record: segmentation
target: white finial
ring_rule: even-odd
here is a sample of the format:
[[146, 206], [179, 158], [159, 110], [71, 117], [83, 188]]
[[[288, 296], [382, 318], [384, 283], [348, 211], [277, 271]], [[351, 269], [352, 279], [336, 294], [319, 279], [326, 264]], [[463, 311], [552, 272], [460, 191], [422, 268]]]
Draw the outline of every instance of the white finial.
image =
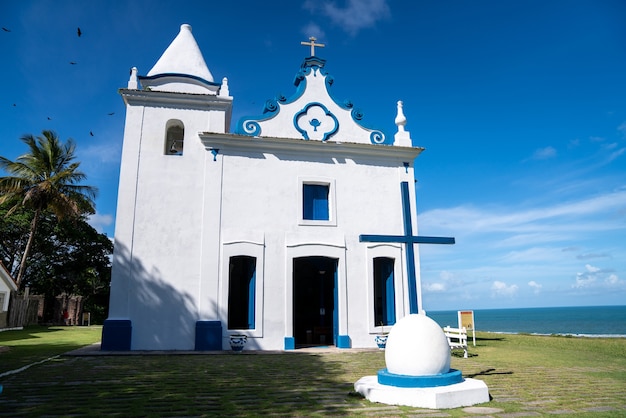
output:
[[227, 77], [224, 77], [219, 91], [219, 96], [229, 97], [229, 90], [228, 81]]
[[397, 125], [398, 129], [397, 133], [394, 136], [394, 145], [401, 146], [412, 147], [412, 141], [409, 132], [405, 130], [405, 126], [407, 122], [407, 120], [403, 112], [403, 102], [398, 100], [397, 105], [397, 115], [395, 119], [395, 124]]
[[137, 71], [137, 67], [132, 67], [130, 74], [130, 78], [129, 79], [127, 88], [130, 89], [138, 89]]
[[404, 126], [405, 126], [407, 121], [405, 116], [403, 112], [403, 102], [398, 100], [397, 105], [397, 115], [395, 119], [395, 124], [396, 124], [398, 128], [398, 132], [404, 132], [405, 130]]
[[310, 46], [311, 50], [311, 56], [315, 56], [315, 48], [316, 46], [320, 47], [324, 47], [326, 45], [322, 44], [317, 44], [314, 42], [318, 39], [312, 36], [308, 38], [310, 42], [301, 42], [301, 45]]
[[180, 28], [182, 32], [182, 30], [189, 30], [187, 31], [192, 32], [192, 28], [191, 25], [187, 24], [182, 24]]

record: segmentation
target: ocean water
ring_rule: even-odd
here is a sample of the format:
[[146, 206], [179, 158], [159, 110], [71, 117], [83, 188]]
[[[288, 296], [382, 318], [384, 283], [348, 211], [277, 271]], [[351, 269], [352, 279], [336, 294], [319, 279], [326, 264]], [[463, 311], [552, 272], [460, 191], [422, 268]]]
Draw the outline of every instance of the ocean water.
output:
[[[546, 335], [555, 334], [596, 337], [613, 337], [626, 338], [626, 306], [599, 306], [597, 307], [565, 307], [543, 308], [493, 309], [480, 309], [474, 310], [474, 323], [476, 331], [483, 331], [503, 333], [522, 333]], [[428, 311], [427, 315], [443, 327], [447, 325], [454, 327], [458, 326], [457, 311]]]

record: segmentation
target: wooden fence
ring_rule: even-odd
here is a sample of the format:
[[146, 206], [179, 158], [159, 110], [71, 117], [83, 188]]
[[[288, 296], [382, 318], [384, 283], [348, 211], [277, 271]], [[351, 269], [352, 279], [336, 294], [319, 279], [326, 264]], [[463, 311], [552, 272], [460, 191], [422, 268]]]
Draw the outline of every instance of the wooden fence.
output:
[[11, 292], [7, 322], [8, 328], [22, 327], [33, 324], [37, 324], [38, 320], [39, 302], [38, 298], [32, 298], [24, 295], [20, 295], [16, 292]]

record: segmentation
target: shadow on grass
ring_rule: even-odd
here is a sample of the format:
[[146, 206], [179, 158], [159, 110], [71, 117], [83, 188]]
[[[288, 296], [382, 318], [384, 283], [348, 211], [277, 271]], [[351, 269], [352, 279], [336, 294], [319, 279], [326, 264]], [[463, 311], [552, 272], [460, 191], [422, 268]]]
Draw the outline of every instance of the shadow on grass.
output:
[[482, 336], [484, 337], [476, 337], [476, 341], [507, 341], [507, 340], [504, 336], [500, 337], [486, 337]]
[[62, 330], [57, 328], [50, 328], [38, 325], [30, 325], [21, 330], [3, 331], [0, 335], [0, 345], [4, 344], [8, 341], [13, 341], [33, 339], [40, 339], [43, 337], [36, 334], [41, 334], [57, 332]]
[[490, 368], [478, 372], [476, 373], [468, 374], [467, 377], [470, 378], [474, 378], [478, 376], [497, 375], [511, 375], [514, 373], [511, 371], [504, 371], [502, 372], [498, 371], [494, 368]]
[[[465, 358], [463, 352], [451, 351], [451, 357], [453, 357], [463, 359]], [[470, 352], [468, 352], [467, 358], [479, 357], [478, 356], [478, 354]]]
[[[353, 389], [352, 375], [364, 365], [371, 364], [371, 357], [352, 357], [356, 363], [346, 363], [346, 355], [327, 355], [296, 353], [257, 354], [195, 355], [103, 356], [64, 358], [60, 361], [49, 362], [8, 378], [4, 381], [5, 391], [0, 400], [0, 416], [14, 416], [26, 414], [33, 416], [79, 415], [96, 411], [101, 415], [123, 414], [127, 416], [260, 416], [264, 415], [309, 416], [350, 415], [350, 410], [359, 405], [360, 399], [349, 395]], [[69, 389], [72, 393], [71, 400], [66, 396]]]

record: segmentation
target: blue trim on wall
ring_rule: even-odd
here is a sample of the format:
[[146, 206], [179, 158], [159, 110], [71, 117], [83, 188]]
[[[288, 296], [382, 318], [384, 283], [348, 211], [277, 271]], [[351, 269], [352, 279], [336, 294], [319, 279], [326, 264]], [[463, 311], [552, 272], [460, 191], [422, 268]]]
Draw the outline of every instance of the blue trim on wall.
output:
[[402, 207], [403, 213], [404, 235], [359, 235], [359, 242], [392, 242], [405, 244], [406, 250], [407, 275], [409, 296], [410, 313], [415, 314], [419, 313], [419, 309], [417, 296], [414, 245], [419, 243], [440, 244], [454, 244], [456, 240], [452, 237], [425, 237], [412, 235], [411, 206], [408, 182], [401, 182]]
[[221, 83], [212, 82], [197, 76], [187, 74], [179, 73], [162, 73], [164, 74], [159, 74], [152, 76], [138, 76], [138, 79], [141, 83], [141, 80], [156, 80], [160, 78], [175, 77], [183, 78], [187, 78], [202, 82], [202, 83], [213, 86], [221, 86]]
[[[237, 134], [247, 136], [261, 136], [261, 129], [259, 123], [274, 118], [280, 111], [282, 104], [289, 104], [294, 102], [300, 98], [304, 93], [306, 89], [306, 77], [311, 73], [325, 77], [325, 86], [328, 94], [331, 99], [336, 105], [345, 110], [351, 110], [351, 116], [354, 122], [360, 127], [370, 132], [370, 140], [372, 144], [381, 145], [392, 145], [394, 142], [394, 137], [386, 134], [381, 130], [372, 129], [361, 124], [364, 114], [360, 109], [356, 109], [350, 100], [338, 101], [332, 93], [331, 88], [335, 81], [333, 76], [328, 73], [324, 66], [326, 61], [317, 57], [308, 57], [304, 61], [294, 79], [294, 85], [297, 87], [295, 93], [287, 99], [284, 95], [279, 94], [276, 98], [267, 100], [264, 107], [262, 116], [245, 116], [239, 119], [236, 125], [235, 132]], [[325, 136], [323, 140], [327, 140], [334, 132]], [[294, 116], [294, 125], [296, 120]], [[307, 138], [303, 132], [306, 140]]]
[[351, 348], [351, 338], [347, 335], [338, 335], [337, 337], [336, 346], [337, 348], [348, 349], [346, 348]]
[[370, 140], [372, 144], [383, 145], [386, 143], [387, 139], [386, 135], [381, 131], [377, 130], [373, 130], [370, 135]]
[[195, 336], [195, 351], [222, 351], [222, 326], [221, 321], [196, 321]]
[[255, 310], [256, 288], [256, 258], [255, 260], [254, 271], [252, 272], [252, 276], [248, 284], [248, 329], [255, 329]]
[[328, 185], [310, 184], [306, 183], [302, 185], [303, 189], [302, 192], [303, 200], [302, 204], [303, 212], [303, 219], [308, 220], [314, 220], [329, 221], [329, 195], [330, 191]]
[[[339, 302], [338, 291], [339, 287], [338, 278], [338, 260], [334, 260], [334, 277], [333, 308], [333, 340], [335, 345], [340, 348], [350, 348], [348, 347], [340, 347], [340, 336], [338, 335], [339, 321], [339, 308], [338, 304]], [[349, 337], [348, 339], [348, 345], [349, 343]]]
[[101, 351], [131, 351], [132, 327], [131, 320], [114, 320], [108, 319], [104, 321], [102, 332], [102, 336]]
[[395, 291], [394, 268], [394, 259], [386, 259], [390, 260], [390, 264], [387, 268], [388, 272], [387, 277], [384, 277], [385, 285], [385, 317], [384, 319], [385, 325], [394, 325], [396, 321], [396, 317], [395, 313], [396, 309], [395, 304]]
[[290, 98], [286, 98], [283, 94], [279, 93], [275, 98], [266, 100], [263, 111], [263, 114], [258, 116], [245, 116], [239, 119], [236, 126], [235, 131], [236, 134], [247, 136], [260, 136], [261, 132], [261, 128], [259, 122], [270, 120], [280, 113], [281, 105], [293, 103], [303, 95], [306, 89], [306, 77], [307, 71], [301, 69], [296, 76], [294, 82], [297, 88], [295, 93]]
[[[333, 113], [329, 111], [327, 107], [321, 103], [317, 102], [310, 102], [302, 109], [294, 115], [293, 120], [294, 127], [301, 133], [305, 140], [309, 140], [310, 139], [306, 130], [302, 129], [299, 125], [299, 121], [300, 117], [306, 114], [311, 107], [317, 106], [321, 108], [326, 116], [331, 118], [334, 123], [334, 127], [330, 130], [324, 133], [322, 140], [323, 142], [336, 133], [339, 127], [339, 123], [337, 119]], [[309, 123], [313, 126], [312, 122], [317, 119], [312, 119]]]
[[[410, 313], [413, 314], [419, 313], [419, 310], [417, 298], [417, 290], [415, 264], [414, 247], [414, 242], [407, 242], [406, 248], [407, 258], [407, 267], [408, 285], [410, 308]], [[401, 182], [402, 204], [403, 215], [404, 233], [406, 237], [412, 237], [412, 230], [411, 209], [408, 185], [408, 182]]]
[[407, 388], [420, 388], [446, 386], [463, 382], [464, 380], [460, 370], [450, 369], [449, 372], [435, 375], [417, 376], [404, 375], [391, 373], [385, 368], [378, 371], [378, 383], [382, 385]]
[[287, 350], [294, 350], [295, 348], [295, 337], [285, 337], [284, 340], [284, 349]]

